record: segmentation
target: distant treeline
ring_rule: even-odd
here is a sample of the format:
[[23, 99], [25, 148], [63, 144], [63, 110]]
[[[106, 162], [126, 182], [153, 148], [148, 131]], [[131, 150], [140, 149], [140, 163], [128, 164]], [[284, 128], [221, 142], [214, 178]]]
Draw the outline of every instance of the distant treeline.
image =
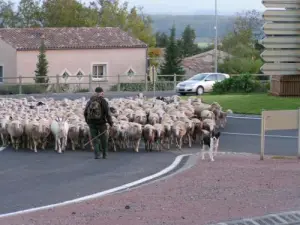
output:
[[[197, 39], [210, 41], [215, 35], [215, 29], [214, 31], [215, 23], [215, 19], [214, 15], [150, 15], [153, 22], [153, 27], [154, 31], [163, 32], [169, 34], [171, 28], [174, 23], [176, 26], [176, 37], [180, 37], [186, 26], [189, 25], [195, 30]], [[225, 16], [221, 15], [223, 16], [218, 16], [218, 36], [221, 37], [225, 36], [229, 31], [232, 31], [234, 22], [235, 16]]]

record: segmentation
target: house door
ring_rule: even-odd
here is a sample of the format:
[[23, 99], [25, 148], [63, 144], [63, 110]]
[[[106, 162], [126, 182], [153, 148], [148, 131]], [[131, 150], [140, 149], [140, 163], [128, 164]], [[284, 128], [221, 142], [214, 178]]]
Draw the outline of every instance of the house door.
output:
[[0, 66], [0, 83], [4, 82], [3, 81], [3, 72], [4, 74], [3, 70], [3, 66]]

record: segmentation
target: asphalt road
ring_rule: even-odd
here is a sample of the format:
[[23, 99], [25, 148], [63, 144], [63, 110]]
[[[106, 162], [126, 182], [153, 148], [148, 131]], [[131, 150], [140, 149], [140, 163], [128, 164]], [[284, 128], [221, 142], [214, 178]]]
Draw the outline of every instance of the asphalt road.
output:
[[[26, 151], [14, 152], [10, 149], [6, 149], [0, 153], [0, 197], [1, 201], [0, 208], [0, 214], [56, 203], [84, 196], [105, 190], [130, 182], [134, 181], [157, 172], [171, 164], [175, 158], [177, 154], [194, 153], [199, 151], [199, 145], [190, 149], [186, 148], [182, 151], [151, 153], [145, 153], [142, 148], [138, 154], [131, 151], [125, 152], [110, 153], [108, 160], [94, 160], [92, 152], [76, 152], [68, 151], [64, 154], [60, 155], [50, 151], [45, 152], [41, 151], [36, 154]], [[222, 134], [220, 142], [220, 151], [226, 151], [256, 153], [260, 153], [260, 119], [250, 119], [228, 118], [228, 123]], [[297, 153], [297, 131], [279, 131], [266, 133], [266, 139], [265, 154], [295, 156]], [[57, 99], [68, 98], [76, 98], [89, 95], [85, 94], [46, 95], [49, 97], [53, 97]], [[113, 93], [105, 93], [108, 98], [117, 97], [121, 94]], [[156, 95], [169, 96], [174, 93], [163, 92]], [[132, 96], [137, 93], [122, 93], [122, 97], [128, 96]], [[144, 94], [149, 97], [153, 96], [153, 92]]]
[[[240, 152], [255, 153], [260, 154], [261, 136], [260, 137], [261, 130], [261, 119], [244, 119], [228, 118], [228, 122], [221, 139], [220, 140], [220, 150], [225, 151]], [[298, 130], [285, 130], [281, 131], [270, 131], [265, 133], [265, 155], [277, 155], [296, 156], [298, 147], [297, 146], [297, 142]]]
[[41, 206], [52, 204], [84, 196], [102, 191], [122, 185], [142, 178], [158, 172], [172, 163], [176, 155], [170, 152], [150, 153], [146, 153], [143, 151], [139, 153], [129, 152], [124, 152], [110, 153], [107, 160], [100, 159], [95, 161], [92, 152], [73, 152], [69, 151], [61, 155], [51, 151], [41, 152], [35, 154], [27, 151], [14, 152], [10, 149], [6, 149], [0, 153], [0, 197], [1, 201], [0, 208], [0, 214]]

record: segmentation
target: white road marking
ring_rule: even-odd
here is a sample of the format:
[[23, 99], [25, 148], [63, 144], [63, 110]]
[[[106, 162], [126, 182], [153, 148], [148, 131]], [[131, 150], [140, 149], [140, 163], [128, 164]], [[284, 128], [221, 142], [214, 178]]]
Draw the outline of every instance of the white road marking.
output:
[[6, 147], [0, 147], [0, 152], [4, 150]]
[[167, 173], [175, 168], [181, 161], [184, 156], [190, 156], [194, 154], [183, 154], [185, 155], [181, 155], [177, 156], [171, 165], [157, 173], [141, 179], [121, 186], [104, 191], [90, 195], [75, 199], [45, 206], [27, 209], [28, 210], [22, 210], [10, 213], [2, 214], [0, 215], [0, 219], [1, 218], [18, 215], [33, 212], [39, 211], [56, 207], [65, 206], [71, 204], [77, 203], [105, 196], [106, 195], [114, 193], [126, 188], [128, 189], [134, 186], [158, 177]]
[[[261, 136], [260, 134], [244, 133], [238, 133], [226, 132], [222, 132], [222, 134], [236, 135], [245, 136], [256, 136], [260, 137]], [[265, 135], [265, 137], [269, 137], [280, 138], [287, 138], [296, 139], [299, 137], [295, 136], [291, 136], [275, 135]]]
[[240, 116], [227, 116], [227, 118], [239, 119], [254, 120], [261, 120], [261, 117], [250, 117], [244, 116], [246, 117]]

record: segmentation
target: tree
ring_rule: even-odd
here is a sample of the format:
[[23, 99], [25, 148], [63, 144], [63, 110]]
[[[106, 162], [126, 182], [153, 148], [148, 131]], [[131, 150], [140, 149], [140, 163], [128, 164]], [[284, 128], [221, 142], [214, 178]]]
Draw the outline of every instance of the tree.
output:
[[45, 0], [42, 5], [44, 22], [44, 27], [85, 27], [96, 26], [98, 21], [98, 12], [94, 9], [90, 7], [87, 7], [76, 0]]
[[48, 73], [48, 62], [46, 57], [46, 53], [45, 46], [43, 38], [42, 39], [41, 44], [39, 50], [38, 61], [36, 65], [35, 76], [34, 80], [35, 80], [36, 83], [47, 83], [49, 82]]
[[14, 3], [10, 1], [8, 1], [0, 0], [0, 28], [6, 28], [13, 27], [17, 27], [19, 22], [17, 12], [16, 14], [13, 8], [14, 8]]
[[99, 25], [103, 27], [118, 27], [127, 32], [134, 37], [146, 43], [151, 47], [155, 47], [155, 37], [153, 34], [152, 25], [152, 21], [150, 17], [144, 15], [141, 8], [132, 7], [129, 11], [128, 6], [128, 2], [125, 1], [124, 3], [120, 4], [119, 0], [113, 0], [115, 1], [107, 0], [98, 0], [98, 2], [93, 2], [92, 4], [94, 8], [98, 11], [98, 15], [100, 16], [99, 21]]
[[146, 43], [151, 47], [154, 47], [156, 43], [155, 36], [153, 35], [153, 31], [151, 25], [152, 22], [150, 16], [144, 16], [142, 10], [142, 8], [139, 9], [140, 14], [138, 14], [138, 10], [135, 6], [130, 11], [130, 13], [127, 18], [127, 28], [126, 30], [133, 36]]
[[[168, 75], [174, 74], [181, 75], [185, 74], [185, 72], [181, 65], [180, 49], [178, 48], [176, 38], [176, 29], [174, 24], [170, 31], [169, 43], [166, 49], [165, 56], [165, 61], [161, 67], [161, 74]], [[170, 81], [170, 76], [169, 79]]]
[[184, 30], [182, 34], [181, 42], [182, 56], [184, 57], [188, 57], [194, 55], [197, 51], [199, 47], [198, 46], [195, 42], [196, 37], [195, 30], [190, 27], [192, 26], [188, 25], [187, 25]]
[[156, 41], [156, 47], [164, 48], [167, 47], [168, 43], [168, 40], [169, 38], [167, 34], [163, 32], [161, 33], [162, 32], [157, 32], [155, 33]]
[[262, 28], [264, 21], [261, 13], [256, 10], [249, 10], [241, 13], [237, 13], [237, 16], [234, 22], [234, 32], [239, 33], [240, 31], [251, 30], [252, 34], [255, 39], [262, 39], [264, 36], [264, 32]]
[[43, 23], [42, 13], [40, 5], [40, 0], [21, 0], [18, 6], [18, 16], [20, 23], [20, 27], [41, 27]]
[[229, 33], [223, 38], [222, 43], [221, 50], [222, 50], [228, 53], [232, 56], [219, 65], [220, 72], [231, 73], [260, 73], [260, 67], [264, 64], [260, 58], [260, 54], [263, 48], [257, 41], [258, 36], [254, 34], [258, 34], [257, 30], [261, 28], [259, 26], [261, 22], [260, 18], [260, 14], [255, 11], [249, 11], [243, 14], [238, 14], [234, 22], [233, 31]]

